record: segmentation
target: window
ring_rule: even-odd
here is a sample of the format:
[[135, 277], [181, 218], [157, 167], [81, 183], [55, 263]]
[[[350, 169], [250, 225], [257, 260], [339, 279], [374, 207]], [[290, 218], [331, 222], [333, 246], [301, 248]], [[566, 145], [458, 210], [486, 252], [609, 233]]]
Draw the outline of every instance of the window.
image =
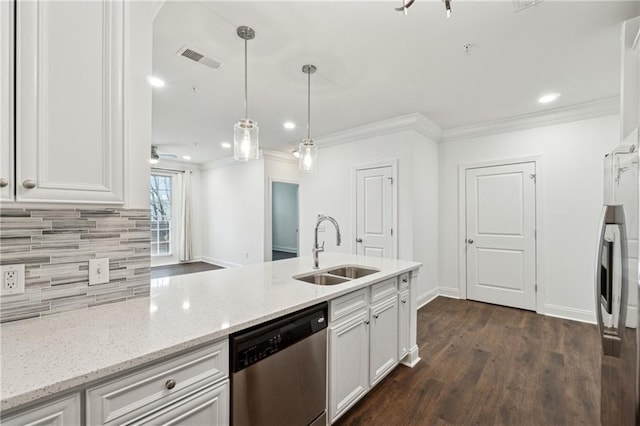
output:
[[172, 254], [172, 242], [171, 238], [172, 232], [172, 177], [167, 175], [151, 174], [150, 190], [151, 222], [151, 256], [166, 256]]

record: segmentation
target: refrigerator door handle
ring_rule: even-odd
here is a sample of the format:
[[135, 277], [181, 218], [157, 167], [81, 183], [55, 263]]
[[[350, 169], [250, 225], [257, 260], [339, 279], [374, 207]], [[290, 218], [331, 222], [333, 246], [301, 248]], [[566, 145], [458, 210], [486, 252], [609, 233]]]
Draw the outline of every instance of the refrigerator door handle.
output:
[[[596, 316], [604, 354], [609, 356], [620, 357], [622, 342], [624, 336], [628, 294], [628, 278], [626, 224], [625, 220], [624, 209], [622, 205], [604, 205], [602, 211], [598, 232], [595, 266], [595, 294]], [[619, 233], [619, 242], [613, 246], [620, 249], [620, 294], [619, 303], [612, 303], [616, 296], [613, 291], [616, 286], [612, 286], [611, 291], [607, 297], [611, 298], [610, 303], [618, 308], [618, 312], [612, 312], [612, 318], [617, 320], [617, 324], [606, 327], [603, 320], [602, 307], [602, 266], [603, 246], [606, 242], [605, 237], [606, 230], [608, 225], [617, 226]]]

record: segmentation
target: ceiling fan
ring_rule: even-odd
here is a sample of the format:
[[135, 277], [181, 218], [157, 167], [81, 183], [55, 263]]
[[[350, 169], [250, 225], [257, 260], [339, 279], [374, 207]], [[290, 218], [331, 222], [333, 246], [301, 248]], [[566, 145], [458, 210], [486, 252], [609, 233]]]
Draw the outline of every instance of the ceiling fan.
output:
[[156, 145], [152, 145], [151, 148], [151, 155], [150, 159], [155, 163], [156, 163], [161, 159], [177, 159], [178, 157], [176, 154], [164, 152], [159, 152], [158, 150], [158, 146]]

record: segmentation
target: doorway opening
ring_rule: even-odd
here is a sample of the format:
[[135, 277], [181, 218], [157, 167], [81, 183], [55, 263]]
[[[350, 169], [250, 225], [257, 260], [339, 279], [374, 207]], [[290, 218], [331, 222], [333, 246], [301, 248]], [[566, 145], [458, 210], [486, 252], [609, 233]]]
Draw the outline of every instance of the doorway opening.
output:
[[284, 259], [297, 257], [299, 254], [299, 244], [298, 231], [299, 227], [298, 210], [298, 184], [294, 183], [277, 181], [272, 181], [271, 186], [271, 225], [272, 230], [271, 247], [271, 257], [273, 261]]

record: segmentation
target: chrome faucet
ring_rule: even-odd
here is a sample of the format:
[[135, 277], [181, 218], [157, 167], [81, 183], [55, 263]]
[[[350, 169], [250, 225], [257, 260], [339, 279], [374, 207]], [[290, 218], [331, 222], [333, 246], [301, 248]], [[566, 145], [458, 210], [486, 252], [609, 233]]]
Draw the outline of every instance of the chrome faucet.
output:
[[315, 227], [314, 240], [314, 245], [312, 250], [314, 262], [314, 269], [319, 269], [319, 260], [318, 253], [324, 251], [324, 240], [321, 247], [319, 247], [318, 242], [318, 233], [319, 225], [325, 220], [329, 221], [333, 224], [336, 229], [336, 244], [339, 246], [341, 243], [341, 234], [338, 222], [332, 217], [319, 214], [317, 220]]

